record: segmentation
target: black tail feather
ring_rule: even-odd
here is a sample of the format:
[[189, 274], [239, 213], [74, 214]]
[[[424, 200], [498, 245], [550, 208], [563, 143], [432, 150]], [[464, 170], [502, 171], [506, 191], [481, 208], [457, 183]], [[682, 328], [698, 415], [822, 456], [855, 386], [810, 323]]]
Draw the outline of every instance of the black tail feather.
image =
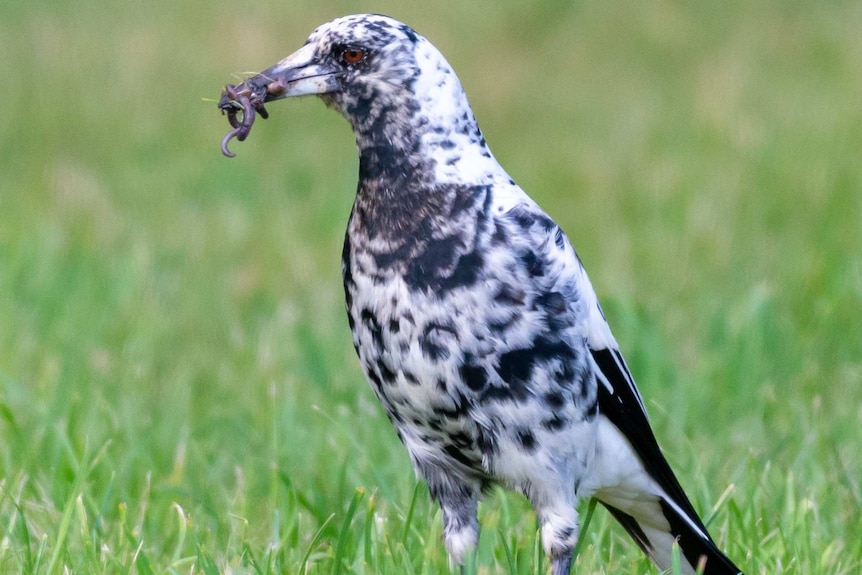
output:
[[[692, 529], [690, 523], [682, 519], [673, 508], [660, 498], [659, 504], [665, 518], [670, 526], [670, 540], [677, 540], [684, 559], [691, 565], [693, 571], [703, 561], [705, 561], [703, 575], [741, 575], [741, 571], [715, 544], [709, 537], [705, 538], [699, 533]], [[655, 560], [656, 556], [655, 542], [651, 541], [645, 529], [635, 517], [607, 503], [601, 502], [628, 533], [643, 552]], [[667, 568], [667, 565], [658, 565], [662, 568]]]
[[680, 518], [675, 511], [663, 498], [659, 502], [665, 517], [670, 525], [671, 532], [679, 543], [680, 550], [688, 562], [694, 566], [698, 566], [702, 558], [706, 559], [704, 575], [734, 575], [741, 574], [741, 570], [720, 550], [709, 536], [705, 539], [698, 533], [692, 530], [689, 524]]

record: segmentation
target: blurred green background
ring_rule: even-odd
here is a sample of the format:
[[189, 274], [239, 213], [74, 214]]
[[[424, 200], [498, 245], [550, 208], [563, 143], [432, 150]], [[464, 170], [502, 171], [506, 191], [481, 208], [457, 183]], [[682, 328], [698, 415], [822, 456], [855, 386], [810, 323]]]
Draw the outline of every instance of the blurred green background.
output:
[[[68, 3], [44, 1], [0, 5], [0, 77], [4, 93], [0, 123], [0, 573], [439, 573], [447, 570], [438, 516], [358, 368], [344, 316], [339, 257], [358, 167], [348, 123], [313, 99], [276, 103], [229, 161], [217, 149], [229, 126], [214, 104], [223, 86], [270, 65], [300, 46], [315, 26], [340, 15], [374, 10], [405, 20], [439, 47], [459, 74], [494, 153], [511, 174], [566, 230], [585, 264], [648, 404], [660, 443], [719, 542], [748, 573], [859, 573], [862, 560], [859, 530], [862, 427], [862, 4], [853, 1], [444, 3], [348, 2], [157, 2], [135, 6], [103, 1]], [[520, 497], [496, 492], [483, 507], [479, 572], [544, 573], [534, 520]], [[626, 536], [599, 512], [579, 561], [579, 573], [652, 573]]]

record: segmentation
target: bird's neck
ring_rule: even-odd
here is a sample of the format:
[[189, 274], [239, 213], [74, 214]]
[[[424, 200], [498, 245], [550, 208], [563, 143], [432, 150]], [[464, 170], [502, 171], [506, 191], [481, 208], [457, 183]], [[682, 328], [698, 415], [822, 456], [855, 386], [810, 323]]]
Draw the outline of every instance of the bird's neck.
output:
[[392, 141], [380, 140], [363, 140], [360, 145], [359, 179], [353, 215], [363, 220], [363, 226], [371, 236], [384, 236], [394, 238], [414, 234], [419, 226], [419, 222], [444, 211], [444, 205], [452, 201], [452, 193], [448, 190], [444, 193], [435, 187], [434, 174], [434, 162], [422, 154], [420, 149], [411, 145], [394, 145]]
[[408, 178], [415, 184], [418, 180], [432, 185], [455, 184], [460, 186], [485, 185], [500, 181], [508, 181], [509, 177], [490, 152], [472, 111], [465, 105], [457, 115], [436, 115], [437, 110], [420, 108], [411, 114], [385, 112], [375, 121], [354, 127], [360, 160], [360, 178], [384, 178], [394, 183], [401, 178]]
[[398, 244], [397, 238], [430, 233], [451, 218], [456, 205], [459, 217], [474, 218], [484, 209], [478, 196], [486, 197], [482, 190], [492, 185], [511, 181], [490, 152], [458, 79], [441, 56], [426, 61], [434, 63], [433, 73], [420, 73], [406, 90], [379, 90], [374, 101], [363, 107], [364, 114], [347, 114], [353, 124], [360, 156], [359, 179], [354, 217], [364, 222], [368, 234], [386, 237]]

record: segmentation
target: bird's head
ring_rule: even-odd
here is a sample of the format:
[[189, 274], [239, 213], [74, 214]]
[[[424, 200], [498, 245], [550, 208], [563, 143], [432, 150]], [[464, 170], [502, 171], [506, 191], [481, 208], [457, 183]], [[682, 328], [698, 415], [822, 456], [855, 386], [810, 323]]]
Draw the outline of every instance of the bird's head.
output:
[[276, 87], [269, 90], [271, 100], [299, 95], [316, 94], [350, 120], [369, 114], [371, 107], [396, 106], [412, 99], [416, 79], [421, 73], [416, 57], [418, 43], [428, 43], [405, 24], [384, 16], [363, 14], [343, 17], [322, 25], [311, 34], [302, 48], [265, 71], [260, 75], [277, 83]]
[[457, 126], [473, 116], [459, 81], [443, 56], [433, 45], [407, 25], [392, 18], [375, 14], [361, 14], [339, 18], [316, 28], [301, 48], [264, 71], [235, 87], [236, 91], [251, 95], [255, 107], [268, 102], [296, 96], [317, 95], [349, 120], [360, 141], [384, 130], [389, 141], [401, 131], [416, 134], [422, 132], [416, 128], [444, 124]]
[[[407, 25], [389, 17], [375, 14], [362, 14], [342, 17], [322, 25], [314, 30], [300, 49], [240, 85], [227, 87], [219, 106], [228, 113], [234, 129], [223, 140], [223, 151], [231, 156], [225, 145], [233, 136], [242, 141], [248, 134], [256, 112], [266, 117], [265, 103], [296, 96], [317, 95], [348, 119], [354, 130], [360, 153], [360, 175], [365, 178], [411, 173], [415, 175], [419, 166], [437, 182], [487, 182], [494, 178], [509, 179], [490, 154], [459, 80], [446, 59], [430, 42]], [[238, 121], [237, 112], [244, 110], [243, 122]]]

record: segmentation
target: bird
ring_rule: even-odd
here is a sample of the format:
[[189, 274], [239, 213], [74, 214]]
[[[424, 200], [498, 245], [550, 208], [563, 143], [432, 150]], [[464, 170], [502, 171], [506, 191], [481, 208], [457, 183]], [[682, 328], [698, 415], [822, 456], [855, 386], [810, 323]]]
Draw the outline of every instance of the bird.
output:
[[[237, 86], [229, 86], [219, 106], [228, 112], [235, 130], [223, 142], [237, 134], [244, 140], [256, 111], [267, 117], [263, 104], [290, 97], [315, 95], [346, 118], [352, 126], [359, 155], [358, 184], [343, 243], [342, 272], [349, 327], [362, 369], [430, 494], [442, 511], [444, 544], [453, 563], [463, 565], [478, 541], [477, 504], [490, 487], [501, 486], [525, 495], [535, 511], [552, 575], [569, 575], [579, 531], [577, 503], [593, 497], [607, 509], [659, 569], [670, 569], [675, 541], [680, 547], [683, 573], [736, 574], [742, 571], [717, 547], [668, 464], [651, 429], [645, 404], [608, 324], [585, 269], [565, 233], [509, 175], [491, 153], [456, 73], [438, 49], [407, 24], [377, 13], [340, 17], [316, 28], [300, 49]], [[239, 108], [246, 114], [241, 125], [235, 118]]]

